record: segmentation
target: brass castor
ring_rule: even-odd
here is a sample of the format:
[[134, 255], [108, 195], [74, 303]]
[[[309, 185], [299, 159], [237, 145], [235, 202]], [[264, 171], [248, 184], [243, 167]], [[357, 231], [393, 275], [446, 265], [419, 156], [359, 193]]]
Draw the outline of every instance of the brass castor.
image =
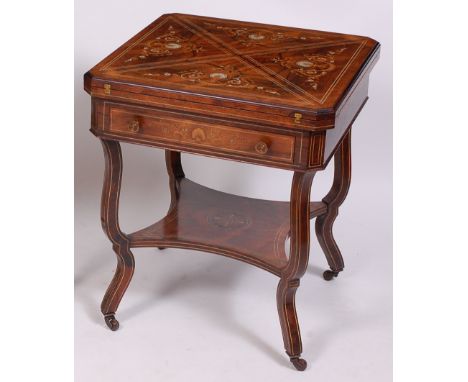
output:
[[339, 272], [339, 271], [326, 270], [323, 274], [323, 278], [327, 281], [329, 281], [333, 279], [333, 278], [338, 276]]
[[293, 357], [289, 359], [291, 362], [298, 371], [303, 371], [307, 368], [307, 364], [306, 360], [303, 359], [298, 357]]
[[119, 322], [116, 320], [114, 315], [113, 314], [109, 315], [103, 316], [107, 325], [112, 331], [116, 331], [119, 327]]

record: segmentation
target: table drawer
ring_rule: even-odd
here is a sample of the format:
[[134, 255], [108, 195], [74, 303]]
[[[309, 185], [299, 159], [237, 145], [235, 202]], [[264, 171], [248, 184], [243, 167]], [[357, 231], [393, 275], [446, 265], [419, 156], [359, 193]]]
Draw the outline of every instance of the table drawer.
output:
[[195, 119], [179, 118], [171, 113], [134, 110], [125, 109], [111, 106], [109, 114], [109, 124], [107, 128], [112, 134], [118, 133], [138, 139], [143, 139], [159, 143], [180, 144], [182, 148], [188, 146], [209, 151], [223, 152], [255, 158], [262, 158], [289, 163], [293, 163], [294, 157], [295, 136], [261, 131], [252, 131], [241, 128], [202, 121]]

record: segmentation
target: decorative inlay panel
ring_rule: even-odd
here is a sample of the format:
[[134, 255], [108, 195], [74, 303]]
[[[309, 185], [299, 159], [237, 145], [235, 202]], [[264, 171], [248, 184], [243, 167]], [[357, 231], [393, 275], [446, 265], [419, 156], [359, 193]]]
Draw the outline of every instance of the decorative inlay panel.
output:
[[258, 24], [254, 26], [236, 21], [202, 18], [184, 15], [184, 21], [189, 25], [203, 33], [212, 39], [229, 48], [239, 54], [243, 54], [255, 51], [256, 52], [288, 47], [325, 45], [352, 40], [354, 36], [347, 36], [339, 34], [325, 32]]
[[265, 79], [258, 80], [252, 76], [246, 75], [235, 65], [221, 65], [217, 66], [213, 65], [202, 64], [198, 67], [203, 70], [195, 69], [197, 68], [178, 71], [160, 71], [148, 70], [143, 73], [144, 76], [174, 82], [196, 83], [202, 85], [230, 88], [241, 88], [257, 92], [263, 92], [280, 97], [282, 93], [276, 84], [271, 83], [267, 86], [264, 85]]
[[323, 163], [324, 150], [325, 140], [325, 136], [322, 132], [322, 134], [315, 134], [311, 135], [310, 140], [309, 155], [309, 167], [313, 168], [314, 167], [318, 167]]
[[282, 58], [281, 54], [275, 57], [272, 61], [279, 64], [284, 68], [289, 69], [290, 72], [304, 78], [306, 83], [314, 90], [318, 89], [320, 78], [326, 75], [330, 72], [336, 69], [334, 56], [341, 53], [347, 49], [344, 47], [336, 50], [329, 50], [324, 54], [303, 54], [304, 59], [295, 62], [289, 58]]
[[202, 60], [208, 57], [219, 56], [224, 56], [229, 53], [217, 44], [209, 39], [204, 38], [195, 30], [177, 20], [176, 18], [171, 17], [166, 19], [138, 40], [125, 49], [122, 53], [105, 65], [101, 70], [108, 70], [117, 71], [131, 67], [145, 66], [146, 65], [156, 66], [170, 62], [185, 61], [189, 58], [192, 60]]
[[233, 230], [241, 228], [246, 228], [251, 225], [252, 221], [250, 218], [240, 214], [232, 212], [218, 212], [208, 216], [207, 220], [210, 224], [225, 230]]
[[[111, 107], [110, 112], [110, 123], [105, 129], [115, 133], [122, 133], [139, 138], [155, 139], [178, 144], [187, 144], [197, 147], [203, 147], [221, 150], [248, 156], [269, 158], [285, 163], [293, 163], [295, 136], [279, 134], [268, 132], [253, 132], [249, 130], [233, 127], [201, 122], [196, 123], [183, 119], [179, 119], [168, 115], [156, 113], [148, 114], [136, 111]], [[260, 154], [256, 149], [256, 145], [260, 142], [268, 142], [267, 150]], [[132, 127], [136, 120], [139, 127], [136, 131]]]
[[138, 67], [119, 70], [121, 75], [130, 76], [137, 75], [142, 77], [172, 84], [182, 84], [188, 86], [196, 85], [200, 88], [209, 90], [222, 88], [229, 92], [236, 93], [240, 90], [256, 95], [262, 95], [270, 97], [274, 99], [285, 98], [298, 98], [294, 90], [285, 88], [281, 82], [269, 76], [266, 76], [264, 72], [252, 66], [247, 62], [237, 58], [232, 59], [218, 58], [209, 63], [201, 62], [193, 64], [179, 63], [175, 63], [170, 66], [146, 67]]
[[356, 36], [309, 30], [184, 15], [175, 14], [164, 16], [127, 44], [99, 66], [100, 73], [107, 78], [159, 88], [206, 95], [226, 96], [250, 102], [306, 108], [327, 104], [327, 99], [333, 105], [339, 92], [333, 94], [334, 89], [348, 85], [352, 79], [347, 73], [358, 57], [365, 57], [370, 51], [360, 53], [371, 40]]
[[192, 42], [188, 39], [183, 37], [181, 34], [176, 32], [173, 25], [169, 25], [168, 32], [145, 42], [140, 50], [139, 50], [137, 55], [130, 57], [123, 62], [145, 61], [148, 57], [167, 56], [172, 56], [175, 52], [179, 51], [182, 53], [191, 53], [195, 56], [205, 48]]
[[203, 22], [202, 25], [205, 30], [223, 39], [223, 37], [229, 37], [229, 40], [244, 47], [267, 47], [277, 42], [280, 43], [287, 42], [285, 43], [297, 42], [301, 43], [308, 42], [314, 42], [324, 40], [324, 37], [297, 32], [272, 31], [272, 30], [263, 28], [239, 27], [225, 25], [219, 23], [207, 22]]
[[297, 48], [277, 53], [272, 52], [248, 56], [252, 63], [259, 66], [268, 73], [282, 82], [286, 88], [287, 87], [296, 93], [320, 103], [323, 103], [347, 68], [362, 48], [363, 43], [351, 43], [325, 47]]

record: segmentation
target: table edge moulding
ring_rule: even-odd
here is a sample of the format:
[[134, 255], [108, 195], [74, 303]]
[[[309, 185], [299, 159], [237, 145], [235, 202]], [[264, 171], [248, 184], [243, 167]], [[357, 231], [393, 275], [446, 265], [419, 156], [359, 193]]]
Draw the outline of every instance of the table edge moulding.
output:
[[[152, 23], [84, 75], [84, 88], [92, 97], [91, 132], [100, 139], [104, 150], [105, 170], [101, 206], [101, 222], [117, 256], [117, 269], [100, 306], [105, 320], [111, 330], [117, 330], [120, 324], [114, 316], [133, 275], [135, 264], [132, 248], [146, 247], [190, 249], [218, 254], [246, 262], [280, 277], [276, 295], [278, 312], [286, 352], [296, 369], [304, 371], [308, 363], [301, 357], [302, 347], [294, 297], [308, 265], [311, 220], [315, 218], [315, 231], [330, 268], [322, 274], [326, 281], [335, 278], [345, 268], [342, 256], [333, 235], [333, 225], [350, 186], [351, 174], [351, 127], [368, 98], [369, 75], [379, 56], [380, 44], [366, 37], [181, 14], [165, 14]], [[120, 229], [118, 213], [123, 163], [120, 142], [142, 145], [164, 149], [171, 196], [171, 202], [166, 216], [150, 226], [129, 234]], [[232, 195], [202, 186], [186, 178], [181, 164], [181, 152], [190, 153], [293, 171], [290, 201], [271, 201]], [[310, 202], [311, 185], [316, 172], [325, 168], [333, 157], [334, 161], [334, 179], [329, 193], [320, 201]], [[284, 247], [288, 237], [290, 241], [289, 255]]]

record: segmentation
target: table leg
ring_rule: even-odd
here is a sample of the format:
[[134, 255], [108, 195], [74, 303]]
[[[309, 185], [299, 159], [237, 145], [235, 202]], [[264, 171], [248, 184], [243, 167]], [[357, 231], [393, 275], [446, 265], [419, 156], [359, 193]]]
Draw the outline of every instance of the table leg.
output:
[[308, 264], [309, 252], [310, 218], [310, 193], [312, 181], [316, 172], [295, 172], [293, 177], [291, 193], [290, 216], [290, 256], [288, 264], [282, 273], [281, 277], [277, 290], [277, 304], [285, 348], [287, 353], [296, 369], [303, 371], [307, 366], [307, 362], [300, 358], [302, 351], [302, 346], [298, 320], [295, 305], [295, 294], [300, 283], [300, 279], [305, 272]]
[[330, 191], [322, 200], [327, 206], [327, 213], [317, 217], [315, 227], [318, 240], [326, 256], [329, 265], [331, 269], [324, 272], [323, 276], [326, 280], [330, 280], [334, 277], [337, 277], [340, 271], [344, 270], [344, 262], [340, 251], [332, 232], [334, 222], [338, 214], [338, 209], [345, 199], [349, 190], [351, 179], [351, 127], [344, 137], [338, 149], [334, 155], [334, 177], [333, 184]]
[[[179, 199], [180, 187], [180, 180], [186, 177], [185, 176], [181, 162], [181, 153], [177, 151], [165, 150], [165, 160], [166, 164], [167, 172], [169, 176], [169, 185], [171, 196], [171, 201], [167, 215], [171, 212], [176, 205]], [[164, 250], [164, 247], [158, 247], [159, 250]]]
[[181, 162], [181, 153], [177, 151], [165, 150], [165, 154], [166, 166], [169, 177], [169, 184], [171, 195], [171, 204], [169, 210], [170, 212], [174, 206], [179, 198], [179, 180], [185, 177]]
[[125, 234], [120, 230], [118, 219], [118, 211], [122, 172], [122, 158], [120, 144], [116, 141], [100, 139], [104, 149], [105, 163], [105, 172], [101, 203], [101, 221], [103, 229], [112, 243], [115, 252], [117, 256], [117, 268], [113, 278], [106, 292], [101, 305], [101, 310], [104, 315], [105, 321], [109, 328], [114, 331], [118, 329], [119, 323], [115, 318], [115, 313], [124, 294], [133, 276], [135, 263], [133, 255], [129, 248], [129, 241]]

